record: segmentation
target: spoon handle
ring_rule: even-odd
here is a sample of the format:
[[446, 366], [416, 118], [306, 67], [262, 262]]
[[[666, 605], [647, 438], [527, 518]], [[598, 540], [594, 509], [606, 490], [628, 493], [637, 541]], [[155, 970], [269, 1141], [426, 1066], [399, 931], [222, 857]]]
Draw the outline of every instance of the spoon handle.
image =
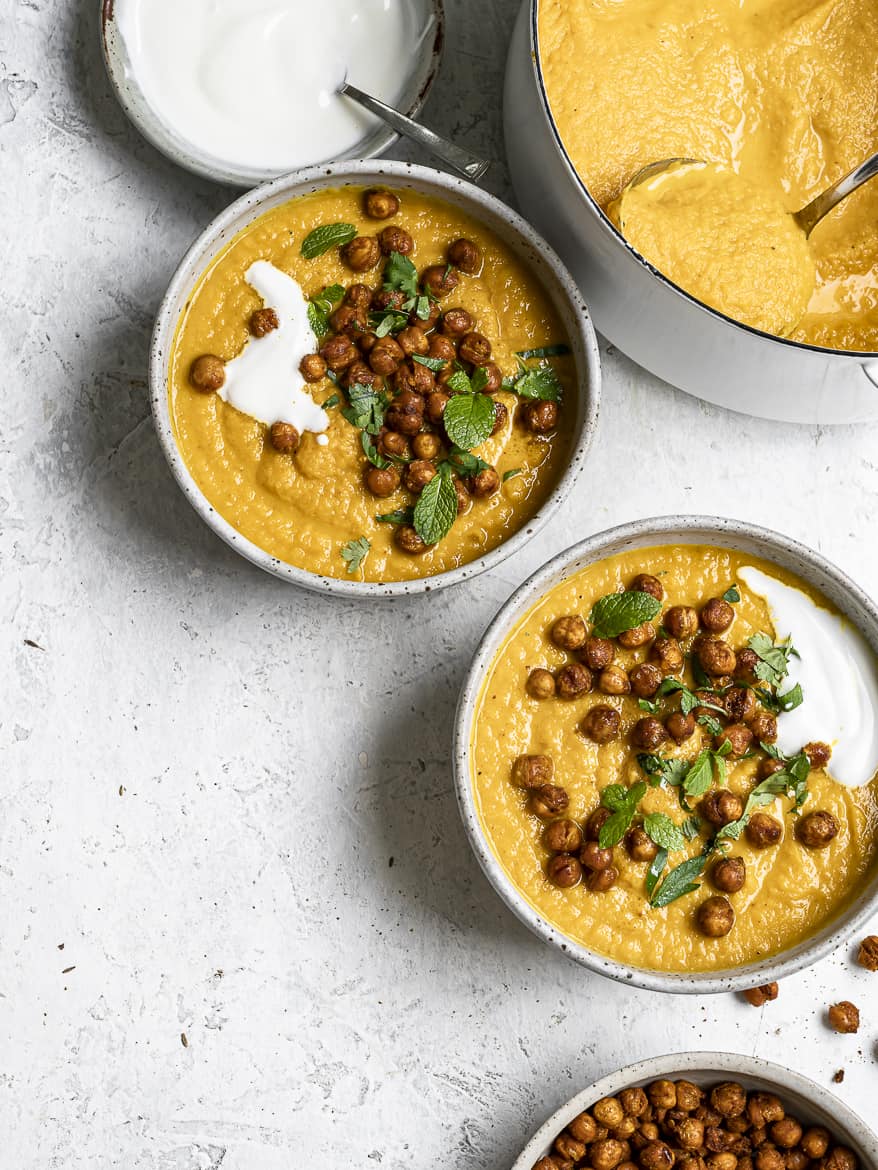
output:
[[459, 173], [474, 182], [482, 178], [490, 166], [490, 162], [483, 159], [441, 137], [417, 122], [345, 81], [339, 86], [339, 92], [347, 96], [380, 118], [401, 134], [424, 147]]
[[858, 166], [800, 210], [794, 214], [794, 218], [808, 237], [819, 222], [844, 199], [865, 182], [878, 175], [878, 152]]

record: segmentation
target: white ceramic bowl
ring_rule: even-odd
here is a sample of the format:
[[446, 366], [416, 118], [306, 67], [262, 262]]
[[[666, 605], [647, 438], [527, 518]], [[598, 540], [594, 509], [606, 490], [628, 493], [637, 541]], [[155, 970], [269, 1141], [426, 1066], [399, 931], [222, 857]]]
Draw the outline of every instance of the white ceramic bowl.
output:
[[531, 1170], [537, 1161], [550, 1153], [553, 1141], [576, 1116], [604, 1097], [613, 1096], [628, 1087], [641, 1087], [659, 1078], [686, 1079], [702, 1087], [726, 1080], [738, 1081], [749, 1091], [765, 1091], [775, 1093], [792, 1115], [804, 1124], [825, 1126], [838, 1142], [854, 1150], [859, 1157], [861, 1170], [870, 1170], [878, 1164], [878, 1139], [859, 1117], [834, 1095], [810, 1080], [781, 1066], [748, 1056], [708, 1052], [669, 1055], [640, 1061], [603, 1078], [581, 1092], [554, 1113], [531, 1139], [511, 1170]]
[[623, 964], [576, 943], [543, 918], [514, 885], [487, 842], [476, 806], [470, 768], [470, 746], [477, 701], [484, 677], [513, 627], [555, 586], [588, 565], [629, 549], [674, 544], [705, 544], [734, 549], [763, 558], [793, 572], [822, 592], [865, 636], [872, 650], [878, 656], [878, 608], [866, 593], [822, 556], [788, 537], [739, 521], [697, 516], [672, 516], [635, 522], [597, 534], [557, 555], [520, 587], [498, 613], [480, 643], [463, 688], [456, 715], [454, 750], [455, 783], [459, 805], [469, 841], [485, 874], [509, 909], [537, 935], [592, 971], [635, 986], [663, 992], [702, 994], [743, 990], [785, 977], [818, 961], [851, 936], [878, 910], [878, 868], [849, 907], [801, 944], [756, 963], [717, 972], [667, 973]]
[[675, 386], [723, 407], [766, 418], [809, 423], [843, 423], [878, 419], [878, 355], [820, 348], [771, 336], [741, 324], [702, 304], [652, 267], [626, 241], [591, 196], [567, 154], [550, 109], [539, 59], [538, 0], [523, 0], [509, 53], [504, 104], [508, 162], [520, 206], [569, 266], [591, 308], [597, 329], [638, 363]]
[[[119, 32], [114, 12], [114, 0], [96, 0], [101, 6], [101, 46], [106, 69], [117, 98], [127, 116], [144, 137], [171, 160], [191, 172], [215, 181], [248, 189], [275, 179], [281, 173], [276, 169], [258, 169], [237, 164], [202, 151], [196, 145], [181, 137], [174, 127], [161, 118], [144, 97], [132, 69], [124, 41]], [[397, 104], [400, 111], [413, 118], [419, 115], [427, 99], [440, 67], [445, 37], [444, 0], [417, 0], [426, 21], [432, 16], [434, 23], [406, 65], [412, 69], [405, 89]], [[375, 158], [397, 142], [398, 134], [383, 123], [376, 122], [375, 129], [336, 161]], [[329, 160], [313, 159], [315, 165]]]
[[[397, 162], [334, 164], [297, 172], [244, 195], [213, 221], [187, 252], [173, 278], [159, 310], [150, 348], [150, 396], [156, 432], [171, 470], [187, 499], [206, 523], [235, 550], [261, 568], [289, 582], [319, 592], [362, 599], [417, 594], [456, 584], [499, 564], [531, 539], [568, 495], [584, 463], [597, 426], [600, 394], [600, 360], [596, 338], [583, 298], [559, 259], [527, 223], [498, 199], [463, 180], [429, 168]], [[243, 536], [214, 510], [196, 483], [179, 453], [171, 422], [168, 394], [168, 365], [178, 319], [197, 282], [217, 254], [254, 219], [296, 197], [326, 189], [383, 185], [439, 198], [490, 228], [539, 279], [558, 313], [570, 343], [576, 367], [578, 388], [570, 458], [563, 474], [538, 514], [506, 541], [483, 556], [455, 570], [413, 581], [373, 583], [322, 577], [277, 560]]]

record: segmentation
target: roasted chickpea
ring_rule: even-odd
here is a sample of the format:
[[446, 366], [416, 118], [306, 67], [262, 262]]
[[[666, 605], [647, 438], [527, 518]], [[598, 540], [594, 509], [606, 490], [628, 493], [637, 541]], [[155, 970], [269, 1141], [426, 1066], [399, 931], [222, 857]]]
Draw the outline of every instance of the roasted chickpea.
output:
[[755, 696], [749, 688], [734, 686], [723, 696], [714, 698], [716, 703], [724, 708], [729, 718], [735, 723], [741, 723], [748, 722], [754, 716], [757, 706]]
[[495, 400], [493, 404], [495, 421], [491, 433], [492, 436], [505, 429], [508, 421], [508, 410], [502, 401]]
[[434, 460], [438, 458], [442, 449], [442, 443], [438, 435], [428, 432], [416, 434], [412, 440], [412, 450], [417, 459], [424, 460]]
[[[320, 347], [320, 355], [330, 370], [337, 373], [346, 369], [359, 359], [359, 352], [350, 337], [343, 334], [327, 338]], [[381, 373], [380, 369], [375, 371]], [[377, 369], [373, 364], [372, 368]]]
[[675, 712], [668, 717], [665, 725], [670, 736], [678, 744], [682, 743], [693, 735], [696, 729], [696, 721], [693, 712], [685, 715], [681, 712]]
[[283, 454], [292, 454], [297, 451], [300, 443], [300, 434], [296, 427], [286, 422], [275, 422], [271, 427], [269, 433], [271, 445], [279, 452]]
[[354, 283], [347, 288], [343, 299], [343, 303], [356, 308], [360, 308], [368, 311], [372, 303], [373, 290], [368, 285], [361, 283]]
[[389, 428], [402, 434], [411, 436], [418, 433], [423, 424], [425, 402], [419, 395], [406, 391], [397, 396], [390, 405], [386, 413], [385, 419]]
[[432, 358], [450, 363], [456, 359], [456, 349], [452, 341], [447, 337], [441, 334], [435, 333], [429, 335], [428, 348], [428, 355]]
[[747, 1096], [745, 1090], [740, 1084], [733, 1082], [723, 1082], [714, 1087], [711, 1092], [710, 1101], [712, 1108], [724, 1118], [736, 1117], [742, 1115], [747, 1107]]
[[501, 484], [499, 473], [492, 466], [481, 470], [468, 479], [469, 490], [473, 497], [480, 498], [487, 498], [494, 495], [499, 491]]
[[341, 380], [348, 390], [355, 384], [379, 387], [382, 383], [381, 376], [377, 374], [362, 360], [358, 358], [342, 374]]
[[801, 843], [809, 848], [820, 849], [825, 848], [838, 835], [839, 827], [837, 819], [829, 812], [821, 810], [812, 812], [801, 818], [796, 827], [796, 837]]
[[619, 645], [626, 649], [636, 649], [650, 642], [655, 636], [655, 629], [651, 622], [646, 622], [637, 627], [622, 632], [617, 638]]
[[469, 275], [475, 275], [479, 273], [482, 267], [483, 259], [481, 248], [472, 241], [462, 238], [454, 242], [448, 249], [448, 260], [459, 270]]
[[659, 601], [662, 601], [664, 597], [664, 589], [659, 579], [652, 575], [644, 573], [636, 576], [631, 583], [629, 587], [630, 591], [647, 593]]
[[570, 663], [556, 673], [556, 688], [558, 696], [565, 699], [574, 699], [586, 693], [592, 689], [593, 677], [590, 671], [580, 663]]
[[857, 956], [857, 961], [860, 966], [869, 971], [878, 971], [878, 935], [869, 935], [864, 938], [859, 945]]
[[355, 341], [362, 354], [367, 358], [379, 339], [376, 333], [370, 330], [356, 337]]
[[552, 883], [560, 888], [570, 888], [578, 884], [582, 877], [582, 870], [579, 860], [567, 853], [560, 853], [553, 856], [547, 864], [546, 871], [547, 876]]
[[610, 665], [601, 671], [598, 681], [598, 688], [602, 693], [612, 695], [621, 695], [631, 693], [631, 683], [628, 675], [620, 666]]
[[451, 265], [434, 265], [425, 269], [421, 275], [421, 285], [425, 292], [430, 296], [436, 299], [442, 299], [447, 296], [457, 288], [460, 282], [460, 277]]
[[389, 311], [402, 312], [406, 299], [399, 290], [382, 289], [374, 290], [371, 300], [371, 307], [377, 313], [384, 313]]
[[781, 823], [769, 814], [758, 812], [751, 815], [745, 830], [745, 835], [750, 844], [757, 848], [766, 848], [776, 846], [783, 837], [783, 829]]
[[728, 726], [715, 736], [714, 745], [716, 750], [721, 750], [727, 742], [731, 746], [731, 757], [739, 758], [746, 754], [753, 741], [753, 731], [743, 723], [736, 723]]
[[783, 1149], [791, 1149], [798, 1145], [803, 1133], [802, 1127], [795, 1118], [785, 1117], [772, 1124], [770, 1128], [771, 1138], [777, 1146]]
[[432, 424], [437, 426], [441, 424], [445, 410], [450, 399], [449, 395], [437, 390], [431, 393], [427, 399], [426, 410], [427, 417]]
[[669, 1146], [659, 1140], [648, 1144], [641, 1152], [639, 1158], [640, 1166], [645, 1170], [671, 1170], [675, 1163], [675, 1156]]
[[840, 1146], [836, 1146], [827, 1157], [824, 1170], [858, 1170], [858, 1160], [856, 1155], [850, 1149]]
[[754, 683], [757, 678], [755, 672], [760, 660], [754, 651], [748, 648], [744, 648], [736, 651], [736, 663], [733, 675], [736, 681], [747, 683]]
[[[401, 364], [394, 377], [395, 388], [399, 393], [410, 392], [425, 400], [436, 388], [435, 378], [431, 371], [419, 363], [407, 360]], [[422, 405], [426, 408], [426, 400]]]
[[554, 1149], [563, 1157], [574, 1163], [579, 1161], [585, 1156], [586, 1150], [584, 1144], [575, 1139], [568, 1133], [563, 1133], [554, 1141]]
[[776, 773], [784, 770], [784, 765], [781, 761], [773, 759], [769, 757], [760, 761], [757, 771], [757, 779], [761, 781]]
[[749, 726], [755, 739], [762, 743], [772, 743], [776, 742], [778, 734], [777, 720], [775, 716], [765, 711], [758, 711], [749, 719]]
[[593, 1170], [615, 1170], [622, 1161], [624, 1154], [624, 1148], [619, 1140], [615, 1138], [609, 1138], [594, 1142], [589, 1151], [589, 1161]]
[[527, 694], [534, 699], [543, 700], [554, 697], [556, 688], [553, 674], [545, 668], [534, 668], [529, 674], [525, 686]]
[[603, 871], [611, 865], [613, 860], [613, 853], [612, 849], [601, 847], [598, 841], [588, 840], [582, 847], [579, 854], [579, 859], [583, 866], [593, 872]]
[[330, 315], [329, 324], [333, 331], [339, 334], [344, 334], [354, 339], [367, 330], [367, 311], [363, 308], [343, 303]]
[[656, 718], [649, 716], [639, 720], [632, 729], [632, 742], [638, 747], [646, 751], [653, 751], [667, 741], [668, 735], [662, 723]]
[[422, 553], [427, 550], [428, 546], [419, 535], [414, 527], [406, 525], [402, 525], [397, 528], [394, 537], [395, 543], [400, 550], [412, 555]]
[[569, 803], [569, 798], [565, 789], [561, 787], [547, 784], [539, 787], [531, 792], [529, 805], [532, 812], [543, 819], [552, 819], [564, 812]]
[[477, 368], [486, 366], [491, 359], [492, 349], [490, 341], [482, 334], [475, 332], [470, 332], [463, 337], [458, 346], [458, 353], [461, 360], [469, 362]]
[[452, 477], [452, 482], [457, 498], [457, 509], [458, 515], [463, 514], [470, 508], [472, 501], [468, 488], [458, 476]]
[[699, 1119], [692, 1117], [686, 1117], [675, 1126], [674, 1135], [680, 1147], [685, 1150], [701, 1150], [704, 1139], [704, 1124]]
[[559, 408], [556, 402], [545, 400], [536, 400], [525, 403], [521, 412], [521, 418], [526, 428], [536, 434], [546, 434], [554, 430], [558, 426]]
[[587, 640], [587, 628], [583, 619], [577, 615], [565, 615], [555, 621], [551, 628], [550, 637], [553, 642], [562, 649], [569, 651], [574, 651], [584, 646]]
[[405, 458], [408, 454], [409, 447], [407, 438], [403, 435], [393, 431], [383, 431], [377, 441], [377, 446], [380, 453], [387, 457]]
[[249, 331], [254, 338], [262, 338], [279, 328], [279, 319], [276, 312], [273, 308], [261, 308], [252, 314], [249, 321]]
[[697, 661], [706, 674], [714, 678], [731, 674], [735, 666], [735, 653], [729, 645], [721, 639], [705, 638], [699, 644], [697, 650]]
[[677, 1107], [683, 1111], [691, 1112], [698, 1108], [702, 1103], [704, 1096], [703, 1091], [693, 1083], [685, 1080], [676, 1081], [677, 1103]]
[[803, 751], [808, 758], [812, 769], [818, 770], [823, 769], [827, 766], [831, 758], [832, 752], [832, 748], [827, 744], [820, 742], [810, 742], [804, 746]]
[[713, 938], [725, 937], [734, 927], [735, 915], [733, 908], [725, 896], [715, 895], [710, 897], [698, 907], [695, 918], [698, 928], [705, 936]]
[[619, 1094], [619, 1100], [623, 1108], [625, 1115], [634, 1118], [639, 1118], [647, 1112], [649, 1105], [648, 1099], [643, 1089], [634, 1087], [622, 1090]]
[[378, 241], [373, 237], [358, 236], [340, 249], [342, 259], [354, 272], [362, 272], [372, 269], [379, 263], [381, 256], [381, 251]]
[[830, 1132], [822, 1127], [810, 1127], [804, 1134], [801, 1140], [801, 1147], [808, 1157], [816, 1160], [823, 1157], [828, 1150], [831, 1138]]
[[429, 341], [426, 333], [419, 326], [408, 326], [399, 332], [396, 337], [396, 341], [407, 356], [417, 355], [422, 356], [427, 355], [429, 348]]
[[859, 1009], [851, 1001], [843, 1001], [831, 1006], [828, 1010], [828, 1021], [834, 1031], [841, 1034], [852, 1034], [858, 1032], [860, 1021]]
[[671, 638], [659, 637], [653, 643], [649, 651], [649, 657], [662, 671], [666, 675], [678, 674], [684, 667], [684, 656], [676, 640]]
[[503, 378], [502, 370], [495, 362], [489, 362], [480, 368], [483, 370], [486, 380], [481, 392], [491, 395], [495, 394], [502, 388]]
[[779, 1098], [773, 1094], [756, 1090], [748, 1097], [747, 1114], [752, 1126], [756, 1127], [765, 1126], [780, 1120], [786, 1115]]
[[395, 252], [406, 257], [414, 251], [414, 241], [409, 232], [397, 226], [389, 226], [381, 230], [378, 236], [378, 242], [381, 252], [388, 256]]
[[676, 1086], [672, 1081], [665, 1079], [659, 1079], [647, 1086], [646, 1093], [653, 1108], [667, 1110], [675, 1108], [677, 1103]]
[[560, 819], [548, 825], [543, 835], [543, 840], [546, 848], [553, 852], [576, 854], [582, 846], [583, 836], [581, 828], [576, 822], [568, 819]]
[[735, 611], [730, 603], [721, 598], [711, 598], [703, 607], [700, 614], [700, 622], [704, 629], [711, 633], [722, 633], [729, 629], [734, 619]]
[[404, 479], [406, 488], [414, 494], [420, 494], [438, 473], [435, 464], [428, 460], [418, 459], [409, 464], [406, 469]]
[[633, 668], [629, 673], [632, 692], [639, 698], [651, 699], [657, 692], [663, 680], [662, 672], [658, 667], [649, 663], [641, 663]]
[[366, 488], [375, 496], [381, 498], [388, 497], [398, 489], [400, 482], [399, 472], [393, 467], [382, 468], [369, 467], [365, 475]]
[[366, 192], [364, 196], [364, 207], [366, 215], [370, 218], [378, 220], [383, 220], [391, 218], [399, 212], [400, 202], [397, 196], [390, 192], [382, 189], [373, 189]]
[[623, 1119], [625, 1115], [624, 1110], [619, 1100], [615, 1097], [601, 1098], [592, 1107], [591, 1111], [596, 1121], [609, 1129], [615, 1128]]
[[663, 624], [671, 636], [680, 641], [694, 636], [698, 629], [698, 614], [693, 607], [679, 605], [671, 607], [665, 614]]
[[521, 755], [513, 762], [511, 777], [512, 783], [518, 787], [526, 789], [536, 789], [547, 784], [552, 780], [554, 773], [554, 764], [552, 758], [544, 755]]
[[610, 742], [618, 737], [621, 723], [621, 717], [618, 711], [608, 705], [597, 705], [591, 709], [579, 724], [579, 729], [582, 734], [596, 743], [601, 744]]
[[652, 862], [658, 853], [658, 847], [650, 838], [642, 827], [637, 826], [630, 829], [625, 836], [625, 847], [632, 860], [639, 862]]
[[443, 334], [455, 338], [460, 338], [472, 331], [473, 327], [473, 320], [471, 316], [465, 309], [448, 309], [441, 317], [440, 328]]
[[302, 359], [299, 369], [306, 382], [311, 383], [315, 383], [320, 381], [326, 376], [327, 368], [327, 364], [323, 357], [316, 353], [307, 355]]
[[598, 1127], [593, 1117], [587, 1111], [580, 1114], [569, 1124], [568, 1129], [573, 1136], [584, 1143], [589, 1144], [597, 1139]]
[[751, 1006], [758, 1007], [764, 1006], [765, 1003], [774, 1001], [778, 997], [779, 991], [777, 982], [772, 982], [755, 988], [749, 989], [743, 993], [747, 1001]]
[[707, 1170], [737, 1170], [738, 1164], [738, 1159], [736, 1155], [729, 1151], [723, 1151], [712, 1155], [707, 1162]]
[[384, 376], [396, 373], [405, 356], [402, 349], [394, 338], [388, 336], [378, 340], [369, 354], [369, 363], [374, 372]]
[[596, 672], [601, 671], [613, 662], [615, 655], [615, 647], [611, 640], [591, 635], [586, 640], [582, 647], [578, 651], [578, 658], [592, 670]]
[[717, 827], [722, 827], [740, 819], [743, 814], [744, 806], [740, 797], [726, 789], [716, 789], [707, 793], [700, 803], [699, 808], [700, 813], [708, 822]]
[[189, 381], [192, 387], [201, 392], [206, 393], [217, 391], [224, 385], [226, 377], [224, 361], [215, 355], [202, 355], [193, 362], [189, 372]]
[[614, 886], [618, 879], [619, 875], [618, 871], [614, 866], [610, 865], [604, 869], [591, 871], [586, 878], [585, 884], [589, 891], [596, 893], [602, 893], [606, 892]]
[[604, 806], [600, 806], [590, 814], [585, 825], [585, 835], [587, 840], [598, 841], [600, 834], [600, 830], [612, 814], [610, 810]]
[[746, 866], [742, 857], [723, 857], [715, 862], [711, 871], [711, 881], [715, 888], [724, 893], [737, 893], [744, 887], [746, 880]]

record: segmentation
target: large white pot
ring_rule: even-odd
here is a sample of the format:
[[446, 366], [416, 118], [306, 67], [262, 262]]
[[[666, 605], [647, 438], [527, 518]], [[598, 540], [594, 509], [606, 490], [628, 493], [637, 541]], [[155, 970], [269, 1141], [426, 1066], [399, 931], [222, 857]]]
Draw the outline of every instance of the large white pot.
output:
[[523, 0], [512, 42], [507, 71], [504, 109], [508, 160], [518, 200], [527, 215], [565, 260], [588, 302], [598, 330], [633, 360], [677, 387], [720, 406], [767, 418], [806, 423], [845, 423], [878, 419], [878, 355], [821, 349], [776, 338], [737, 323], [696, 301], [646, 263], [626, 242], [591, 197], [568, 158], [551, 115], [540, 69], [537, 22], [538, 0]]

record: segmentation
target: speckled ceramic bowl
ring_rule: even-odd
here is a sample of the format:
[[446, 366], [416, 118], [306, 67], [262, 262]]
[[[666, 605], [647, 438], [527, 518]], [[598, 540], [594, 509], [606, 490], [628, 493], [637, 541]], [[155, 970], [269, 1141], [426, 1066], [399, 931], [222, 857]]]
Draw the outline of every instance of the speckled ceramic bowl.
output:
[[834, 1095], [810, 1080], [781, 1066], [748, 1056], [706, 1052], [668, 1055], [641, 1061], [603, 1078], [581, 1092], [554, 1113], [530, 1140], [510, 1170], [531, 1170], [539, 1159], [549, 1154], [554, 1140], [576, 1116], [604, 1097], [615, 1096], [624, 1088], [641, 1087], [659, 1078], [686, 1079], [700, 1086], [707, 1086], [725, 1080], [734, 1080], [750, 1091], [766, 1091], [776, 1094], [794, 1117], [806, 1124], [824, 1126], [842, 1144], [852, 1149], [859, 1156], [861, 1170], [870, 1170], [878, 1164], [878, 1139], [859, 1117]]
[[[171, 470], [183, 493], [204, 521], [237, 552], [263, 569], [287, 581], [318, 592], [361, 599], [419, 594], [456, 584], [497, 565], [528, 542], [567, 497], [586, 459], [597, 425], [601, 382], [599, 349], [588, 311], [574, 283], [555, 254], [524, 220], [495, 197], [461, 179], [429, 168], [397, 162], [335, 164], [294, 173], [245, 195], [214, 220], [185, 255], [160, 306], [150, 348], [150, 396], [156, 431]], [[568, 465], [540, 511], [513, 536], [480, 558], [448, 572], [411, 581], [374, 583], [323, 577], [279, 561], [240, 534], [209, 504], [181, 457], [172, 426], [168, 394], [168, 364], [179, 317], [198, 280], [219, 252], [256, 218], [298, 196], [345, 186], [384, 185], [435, 197], [458, 208], [490, 229], [526, 264], [543, 285], [562, 321], [576, 365], [578, 390]]]
[[[100, 5], [102, 51], [106, 69], [117, 98], [127, 116], [144, 137], [175, 163], [194, 173], [215, 181], [250, 189], [278, 177], [278, 169], [254, 169], [208, 154], [178, 134], [174, 127], [161, 118], [146, 100], [138, 84], [116, 22], [114, 0], [96, 0]], [[422, 110], [439, 70], [445, 38], [444, 0], [418, 0], [426, 25], [431, 16], [432, 23], [412, 54], [409, 64], [411, 71], [405, 90], [398, 102], [398, 109], [415, 119]], [[376, 158], [397, 141], [399, 135], [383, 123], [376, 122], [374, 130], [336, 161]], [[314, 165], [330, 160], [313, 159]]]
[[572, 547], [551, 560], [518, 589], [498, 613], [482, 639], [466, 679], [457, 710], [454, 749], [455, 782], [460, 810], [469, 840], [483, 871], [509, 909], [540, 938], [591, 970], [630, 985], [663, 992], [702, 994], [742, 990], [785, 977], [818, 961], [860, 929], [878, 909], [878, 867], [852, 904], [808, 939], [794, 947], [756, 963], [717, 972], [669, 973], [625, 965], [571, 940], [541, 916], [511, 880], [486, 839], [476, 805], [470, 766], [470, 748], [475, 712], [484, 677], [511, 631], [552, 588], [587, 565], [629, 549], [672, 544], [707, 544], [744, 551], [790, 570], [822, 592], [862, 633], [878, 656], [878, 608], [868, 595], [822, 556], [788, 537], [740, 521], [696, 516], [672, 516], [635, 522], [600, 533]]

